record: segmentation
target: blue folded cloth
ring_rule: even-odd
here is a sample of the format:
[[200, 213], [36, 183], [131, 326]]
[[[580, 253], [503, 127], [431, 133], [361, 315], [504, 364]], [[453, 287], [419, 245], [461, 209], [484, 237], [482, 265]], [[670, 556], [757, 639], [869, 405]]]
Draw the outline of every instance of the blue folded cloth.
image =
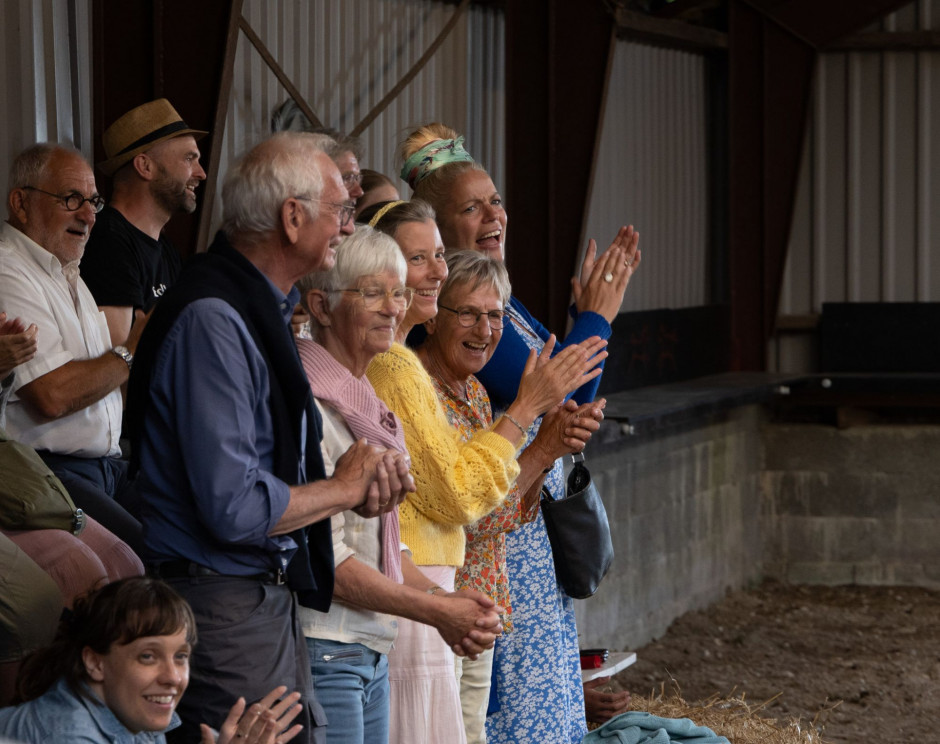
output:
[[631, 711], [615, 717], [599, 728], [587, 733], [581, 744], [591, 744], [595, 742], [605, 742], [609, 744], [669, 744], [673, 743], [688, 744], [731, 744], [726, 737], [716, 735], [711, 729], [697, 725], [688, 719], [666, 719], [644, 712]]

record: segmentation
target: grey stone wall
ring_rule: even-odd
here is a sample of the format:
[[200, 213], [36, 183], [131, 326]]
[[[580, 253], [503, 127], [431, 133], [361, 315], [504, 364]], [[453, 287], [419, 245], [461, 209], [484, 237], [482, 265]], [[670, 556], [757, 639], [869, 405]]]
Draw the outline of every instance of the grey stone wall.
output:
[[830, 426], [773, 424], [759, 405], [729, 411], [723, 418], [641, 436], [627, 436], [608, 423], [586, 452], [589, 466], [603, 496], [611, 524], [616, 556], [612, 569], [594, 597], [576, 602], [581, 647], [635, 648], [662, 634], [674, 618], [715, 601], [729, 591], [769, 577], [796, 583], [827, 584], [912, 584], [940, 589], [940, 426], [870, 426], [841, 430]]
[[796, 583], [918, 585], [940, 589], [940, 426], [862, 426], [841, 430], [833, 427], [806, 425], [772, 425], [764, 429], [765, 470], [763, 474], [766, 537], [764, 575]]
[[588, 465], [604, 499], [614, 540], [615, 562], [595, 596], [576, 603], [581, 647], [601, 646], [616, 649], [634, 648], [663, 633], [672, 620], [689, 610], [709, 605], [727, 591], [760, 579], [762, 560], [761, 505], [762, 427], [765, 415], [760, 407], [752, 406], [731, 411], [722, 420], [635, 437], [611, 434], [608, 428], [591, 444], [586, 454]]

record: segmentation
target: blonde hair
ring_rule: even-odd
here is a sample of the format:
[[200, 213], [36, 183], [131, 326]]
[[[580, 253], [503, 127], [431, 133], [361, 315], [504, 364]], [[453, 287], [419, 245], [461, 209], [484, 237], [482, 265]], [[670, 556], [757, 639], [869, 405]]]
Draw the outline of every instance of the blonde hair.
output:
[[[482, 166], [474, 162], [454, 162], [441, 166], [426, 176], [415, 186], [413, 196], [429, 203], [436, 212], [438, 224], [444, 229], [448, 228], [445, 206], [448, 202], [453, 184], [461, 175], [469, 171], [479, 171], [486, 172]], [[424, 147], [437, 140], [452, 140], [461, 136], [454, 129], [440, 122], [432, 122], [417, 128], [409, 134], [399, 148], [399, 157], [403, 163]]]

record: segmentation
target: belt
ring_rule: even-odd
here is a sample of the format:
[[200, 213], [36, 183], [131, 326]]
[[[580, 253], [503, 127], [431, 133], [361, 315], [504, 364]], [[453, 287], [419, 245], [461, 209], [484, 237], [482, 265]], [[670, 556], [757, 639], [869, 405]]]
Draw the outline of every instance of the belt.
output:
[[267, 571], [246, 575], [239, 575], [223, 574], [196, 563], [184, 560], [175, 560], [156, 563], [151, 563], [147, 565], [148, 574], [160, 578], [169, 579], [207, 577], [223, 577], [259, 581], [266, 584], [281, 585], [286, 584], [286, 578], [282, 570]]

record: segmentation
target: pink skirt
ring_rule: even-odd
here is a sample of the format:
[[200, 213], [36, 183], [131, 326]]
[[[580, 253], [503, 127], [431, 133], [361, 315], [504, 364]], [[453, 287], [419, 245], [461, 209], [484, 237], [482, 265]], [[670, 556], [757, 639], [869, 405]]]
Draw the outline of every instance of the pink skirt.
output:
[[[454, 655], [435, 628], [399, 617], [397, 641], [388, 655], [391, 706], [389, 744], [465, 744], [466, 740], [459, 693], [454, 666]], [[451, 566], [418, 566], [419, 570], [432, 581], [448, 591], [454, 591], [455, 568]]]

